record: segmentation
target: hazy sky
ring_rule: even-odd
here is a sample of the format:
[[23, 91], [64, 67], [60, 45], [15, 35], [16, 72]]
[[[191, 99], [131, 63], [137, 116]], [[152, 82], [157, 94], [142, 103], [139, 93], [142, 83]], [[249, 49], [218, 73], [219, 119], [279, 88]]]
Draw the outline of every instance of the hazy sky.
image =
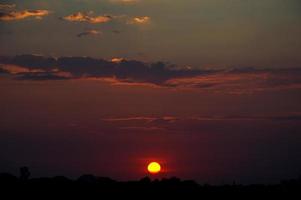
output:
[[301, 173], [301, 55], [301, 4], [299, 0], [123, 0], [43, 0], [9, 1], [0, 2], [0, 171], [17, 172], [19, 166], [30, 166], [33, 176], [64, 175], [74, 177], [87, 173], [124, 180], [140, 178], [147, 175], [146, 166], [149, 161], [156, 160], [162, 164], [163, 172], [158, 177], [175, 176], [197, 180], [202, 183], [230, 183], [234, 180], [241, 183], [258, 183], [277, 182], [282, 179], [298, 177]]

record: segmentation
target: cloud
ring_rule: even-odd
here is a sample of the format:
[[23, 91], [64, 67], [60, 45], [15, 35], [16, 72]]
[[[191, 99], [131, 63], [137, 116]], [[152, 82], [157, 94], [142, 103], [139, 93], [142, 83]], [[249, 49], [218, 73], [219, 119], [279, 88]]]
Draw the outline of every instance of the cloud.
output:
[[166, 126], [170, 125], [171, 124], [180, 120], [179, 118], [171, 116], [152, 117], [144, 116], [135, 116], [131, 117], [111, 118], [106, 118], [100, 119], [103, 121], [107, 123], [111, 123], [115, 126], [119, 127], [119, 129], [127, 130], [146, 131], [161, 131], [166, 130]]
[[0, 74], [9, 74], [9, 71], [1, 67], [1, 64], [0, 66]]
[[16, 6], [16, 4], [1, 4], [0, 2], [0, 10], [7, 10], [14, 9]]
[[270, 115], [262, 115], [264, 116], [258, 115], [252, 115], [246, 116], [240, 115], [234, 116], [236, 115], [217, 116], [211, 115], [213, 116], [207, 116], [187, 117], [183, 117], [181, 118], [173, 116], [159, 116], [155, 117], [147, 116], [133, 116], [118, 118], [104, 118], [100, 120], [107, 122], [108, 123], [118, 123], [122, 124], [127, 123], [127, 124], [131, 123], [143, 125], [157, 126], [167, 124], [171, 124], [176, 122], [185, 121], [196, 121], [194, 122], [201, 121], [242, 121], [257, 120], [261, 121], [261, 120], [284, 121], [292, 121], [301, 120], [301, 113], [296, 112], [298, 113], [289, 113]]
[[[109, 15], [103, 15], [95, 16], [93, 11], [89, 11], [91, 12], [77, 12], [67, 16], [61, 18], [61, 19], [72, 22], [83, 22], [92, 24], [105, 23], [109, 22], [113, 20], [118, 20], [118, 21], [123, 23], [139, 25], [148, 24], [150, 23], [151, 19], [149, 16], [132, 17], [125, 15], [115, 15], [117, 16]], [[113, 30], [113, 33], [117, 34], [122, 33], [118, 30]]]
[[101, 32], [97, 30], [92, 29], [90, 30], [89, 30], [82, 32], [77, 35], [78, 37], [89, 36], [96, 36], [101, 34]]
[[141, 121], [147, 123], [158, 122], [162, 121], [167, 122], [173, 122], [178, 120], [178, 118], [172, 116], [154, 117], [138, 116], [134, 116], [136, 117], [132, 117], [114, 118], [104, 118], [101, 120], [105, 121], [110, 122], [119, 122], [134, 121], [138, 122]]
[[20, 80], [28, 80], [39, 81], [44, 80], [42, 81], [49, 80], [66, 80], [71, 78], [67, 75], [63, 73], [57, 72], [30, 72], [28, 73], [19, 73], [15, 78], [15, 79]]
[[42, 19], [42, 17], [49, 15], [50, 12], [47, 10], [25, 10], [21, 11], [14, 11], [0, 12], [0, 21], [8, 21], [21, 20], [26, 18], [33, 17], [37, 19]]
[[4, 64], [12, 65], [21, 67], [29, 69], [35, 69], [52, 70], [56, 65], [56, 59], [51, 57], [46, 57], [39, 55], [16, 55], [18, 56], [10, 57], [1, 57], [0, 60], [1, 63]]
[[161, 127], [147, 127], [135, 126], [132, 126], [128, 127], [121, 127], [120, 129], [124, 130], [137, 131], [166, 131], [166, 129]]
[[115, 63], [119, 63], [125, 60], [124, 58], [113, 58], [112, 57], [111, 62]]
[[[111, 60], [98, 59], [87, 57], [60, 57], [56, 58], [37, 55], [22, 55], [11, 57], [0, 57], [0, 64], [2, 64], [2, 69], [9, 71], [13, 74], [24, 73], [33, 73], [28, 76], [31, 80], [34, 75], [39, 75], [38, 79], [41, 80], [43, 76], [32, 72], [50, 72], [57, 71], [71, 74], [69, 78], [98, 80], [104, 82], [114, 85], [145, 86], [170, 88], [179, 89], [189, 89], [198, 90], [204, 92], [216, 92], [236, 94], [241, 94], [266, 91], [278, 90], [301, 89], [301, 68], [269, 68], [265, 69], [249, 68], [225, 69], [214, 70], [196, 69], [184, 67], [183, 68], [171, 65], [163, 62], [149, 63], [133, 60], [127, 60], [120, 58], [115, 58]], [[23, 79], [28, 78], [25, 75]]]
[[132, 117], [116, 118], [105, 118], [101, 119], [104, 121], [111, 122], [129, 121], [146, 121], [150, 122], [158, 118], [152, 117], [148, 117], [140, 116], [138, 117]]
[[15, 74], [27, 73], [32, 72], [45, 72], [45, 70], [41, 69], [32, 69], [24, 67], [21, 67], [17, 65], [3, 65], [2, 64], [1, 69], [6, 71], [10, 74], [14, 75]]
[[141, 25], [150, 23], [151, 19], [149, 16], [142, 16], [140, 17], [134, 17], [128, 21], [128, 24], [134, 24]]
[[211, 74], [192, 77], [188, 77], [171, 79], [165, 82], [165, 84], [171, 87], [182, 88], [198, 88], [204, 91], [210, 91], [231, 93], [235, 94], [248, 93], [259, 92], [269, 90], [292, 89], [301, 89], [301, 68], [284, 68], [280, 69], [274, 68], [265, 69], [247, 68], [241, 68], [243, 69], [224, 70]]
[[118, 63], [101, 59], [97, 59], [86, 57], [62, 57], [57, 59], [57, 66], [59, 66], [60, 70], [70, 72], [76, 76], [86, 77], [107, 78], [114, 78], [122, 82], [131, 83], [144, 83], [163, 84], [167, 80], [174, 77], [190, 76], [194, 74], [198, 74], [201, 72], [192, 70], [188, 71], [174, 70], [170, 69], [168, 65], [160, 62], [156, 63], [145, 63], [140, 61], [132, 60], [123, 60]]
[[283, 114], [264, 116], [253, 116], [255, 115], [247, 116], [223, 116], [208, 116], [192, 117], [185, 120], [200, 121], [296, 121], [301, 120], [301, 113], [289, 113], [287, 114]]
[[74, 22], [85, 22], [93, 24], [101, 23], [105, 23], [110, 21], [114, 18], [111, 16], [107, 15], [97, 16], [93, 16], [93, 12], [83, 13], [85, 12], [79, 12], [63, 17], [64, 20]]
[[149, 116], [131, 116], [118, 118], [103, 118], [102, 120], [109, 126], [123, 130], [138, 131], [163, 131], [167, 132], [172, 131], [178, 132], [182, 130], [186, 133], [194, 127], [198, 127], [204, 125], [212, 123], [216, 124], [217, 123], [221, 125], [223, 124], [244, 123], [267, 122], [271, 122], [275, 123], [282, 122], [291, 122], [298, 123], [301, 119], [301, 113], [283, 113], [285, 114], [263, 115], [241, 115], [233, 116], [235, 115], [215, 116], [216, 115], [208, 116], [180, 117], [172, 116], [155, 116], [157, 117]]
[[119, 81], [127, 83], [150, 83], [158, 85], [163, 85], [168, 80], [172, 78], [188, 77], [202, 74], [208, 71], [194, 70], [173, 70], [172, 67], [162, 62], [151, 63], [147, 63], [135, 60], [114, 59], [112, 60], [96, 59], [88, 57], [58, 57], [60, 58], [45, 57], [37, 55], [18, 55], [20, 56], [8, 57], [1, 57], [0, 62], [6, 66], [13, 65], [33, 70], [42, 69], [46, 71], [50, 71], [54, 69], [58, 69], [63, 72], [70, 72], [74, 77], [107, 78], [113, 78]]

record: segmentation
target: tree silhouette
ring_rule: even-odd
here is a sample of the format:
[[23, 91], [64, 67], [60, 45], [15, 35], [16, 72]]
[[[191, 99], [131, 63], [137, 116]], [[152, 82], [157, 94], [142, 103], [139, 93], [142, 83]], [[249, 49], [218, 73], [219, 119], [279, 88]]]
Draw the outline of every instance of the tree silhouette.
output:
[[29, 167], [21, 167], [20, 170], [20, 180], [23, 181], [27, 181], [28, 180], [30, 176], [30, 172], [28, 168]]

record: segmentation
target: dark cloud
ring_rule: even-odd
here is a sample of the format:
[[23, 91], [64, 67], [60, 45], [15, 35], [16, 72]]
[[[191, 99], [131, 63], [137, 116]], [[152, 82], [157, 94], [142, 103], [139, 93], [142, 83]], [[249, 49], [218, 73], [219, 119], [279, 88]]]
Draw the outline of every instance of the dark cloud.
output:
[[50, 70], [55, 68], [56, 66], [56, 59], [51, 57], [47, 57], [36, 55], [16, 55], [18, 56], [10, 57], [1, 57], [0, 60], [2, 64], [6, 64], [15, 65], [23, 67], [30, 69], [37, 69]]
[[2, 68], [1, 67], [0, 65], [0, 74], [8, 74], [9, 72], [9, 71]]
[[167, 79], [199, 75], [209, 72], [197, 70], [175, 70], [170, 66], [162, 62], [152, 63], [151, 64], [133, 60], [122, 60], [119, 62], [108, 61], [103, 59], [98, 59], [87, 57], [60, 57], [58, 58], [46, 57], [35, 55], [21, 55], [9, 58], [5, 57], [0, 58], [1, 64], [15, 65], [30, 69], [51, 70], [57, 69], [63, 72], [70, 72], [75, 78], [84, 77], [94, 77], [98, 78], [109, 77], [116, 77], [116, 79], [126, 82], [137, 82], [144, 83], [163, 84]]
[[[219, 70], [208, 70], [177, 67], [163, 62], [149, 63], [133, 60], [120, 59], [117, 63], [114, 59], [111, 60], [97, 59], [89, 57], [61, 57], [57, 58], [34, 55], [22, 55], [13, 57], [0, 57], [0, 63], [3, 65], [13, 65], [25, 68], [32, 72], [37, 69], [40, 72], [62, 72], [71, 74], [68, 78], [96, 78], [120, 84], [150, 84], [162, 87], [181, 88], [195, 88], [204, 91], [210, 91], [236, 93], [247, 93], [257, 91], [280, 89], [297, 89], [301, 88], [301, 68], [270, 68], [266, 69], [248, 68], [243, 68]], [[23, 75], [23, 79], [33, 79], [36, 74], [38, 80], [43, 80], [43, 76], [34, 73], [27, 76]], [[46, 81], [55, 77], [49, 78], [45, 76]], [[3, 68], [5, 69], [9, 71], [9, 68]]]
[[112, 76], [114, 75], [115, 67], [115, 63], [110, 62], [103, 59], [96, 59], [88, 57], [61, 57], [56, 60], [57, 65], [61, 71], [68, 72], [77, 77], [85, 76], [86, 77], [103, 77]]
[[116, 71], [115, 75], [117, 79], [124, 80], [130, 82], [142, 82], [151, 83], [159, 85], [164, 85], [166, 81], [172, 78], [188, 77], [195, 76], [207, 73], [211, 73], [209, 71], [195, 70], [178, 70], [172, 68], [174, 67], [162, 62], [158, 62], [149, 64], [134, 60], [130, 61], [124, 60], [116, 65]]
[[68, 76], [60, 75], [59, 73], [51, 72], [28, 72], [26, 73], [19, 73], [15, 78], [18, 80], [33, 80], [37, 81], [46, 80], [66, 80], [70, 78]]

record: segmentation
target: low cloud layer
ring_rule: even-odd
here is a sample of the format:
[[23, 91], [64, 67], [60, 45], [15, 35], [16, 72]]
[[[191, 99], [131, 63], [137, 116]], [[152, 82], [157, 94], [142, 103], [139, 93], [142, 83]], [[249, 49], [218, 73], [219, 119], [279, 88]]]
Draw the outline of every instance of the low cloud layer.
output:
[[258, 91], [289, 89], [301, 89], [301, 68], [269, 68], [265, 69], [249, 68], [243, 68], [219, 70], [207, 70], [176, 67], [162, 62], [151, 63], [147, 63], [135, 60], [118, 59], [108, 60], [85, 57], [61, 57], [57, 58], [32, 55], [22, 55], [13, 57], [1, 57], [2, 70], [8, 71], [19, 79], [38, 80], [83, 79], [93, 79], [109, 83], [115, 85], [147, 85], [161, 87], [183, 89], [197, 89], [203, 91], [235, 93], [250, 93]]
[[295, 121], [301, 121], [301, 113], [291, 113], [268, 115], [256, 115], [258, 116], [253, 115], [245, 116], [241, 115], [233, 116], [235, 115], [215, 116], [205, 116], [185, 117], [181, 117], [181, 118], [173, 116], [134, 116], [115, 118], [106, 118], [100, 119], [108, 124], [112, 124], [122, 129], [129, 127], [134, 127], [138, 128], [145, 129], [156, 127], [160, 129], [166, 129], [164, 130], [170, 129], [176, 125], [174, 124], [197, 124], [207, 122], [233, 122], [238, 121], [236, 122], [243, 121], [268, 121], [275, 122], [280, 121], [284, 122]]
[[286, 121], [297, 120], [301, 120], [301, 113], [295, 112], [297, 113], [289, 113], [274, 115], [236, 115], [214, 116], [216, 115], [208, 116], [184, 117], [181, 118], [173, 116], [133, 116], [129, 117], [111, 118], [103, 118], [102, 121], [104, 121], [108, 123], [116, 123], [131, 122], [140, 124], [144, 124], [157, 125], [162, 123], [165, 124], [173, 123], [181, 121], [236, 121], [257, 120]]
[[35, 55], [20, 55], [22, 56], [8, 57], [2, 57], [0, 62], [7, 66], [17, 66], [32, 70], [38, 70], [51, 71], [55, 69], [64, 72], [68, 72], [72, 74], [74, 78], [111, 78], [121, 82], [130, 83], [150, 83], [158, 85], [163, 85], [168, 80], [172, 78], [177, 78], [195, 76], [206, 72], [207, 71], [193, 70], [188, 70], [174, 69], [170, 66], [162, 62], [152, 63], [147, 63], [135, 60], [119, 60], [119, 63], [114, 60], [97, 59], [88, 57], [60, 57], [58, 58], [46, 57]]

